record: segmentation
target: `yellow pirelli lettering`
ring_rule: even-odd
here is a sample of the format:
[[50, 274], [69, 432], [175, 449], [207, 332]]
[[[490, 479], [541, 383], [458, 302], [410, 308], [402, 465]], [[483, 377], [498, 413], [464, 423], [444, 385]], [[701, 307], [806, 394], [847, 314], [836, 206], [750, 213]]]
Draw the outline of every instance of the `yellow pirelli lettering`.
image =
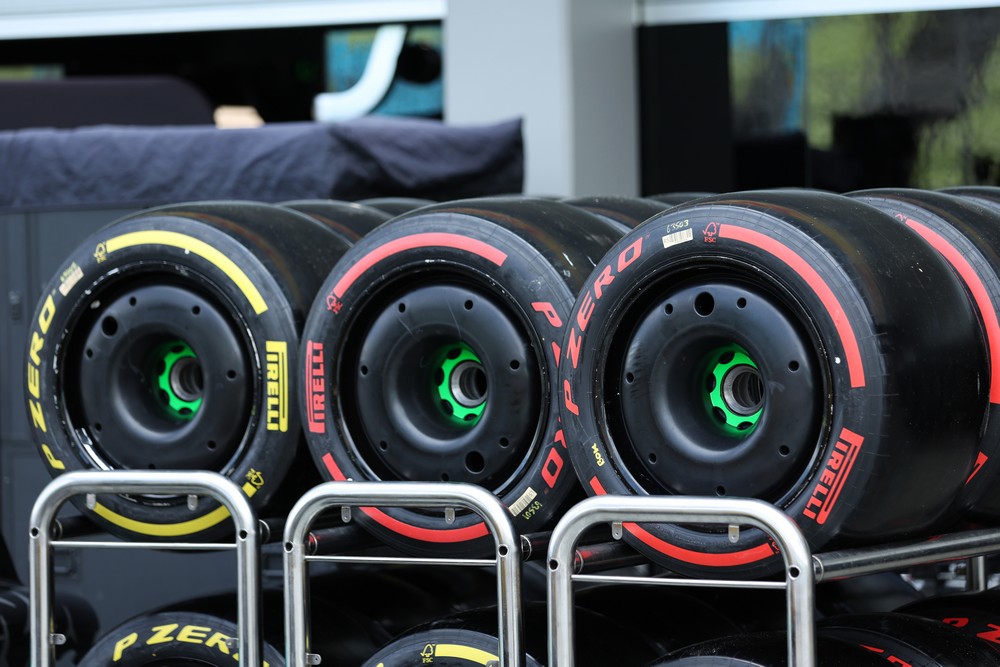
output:
[[153, 635], [145, 641], [146, 645], [151, 645], [156, 644], [173, 642], [176, 639], [170, 634], [180, 626], [176, 623], [173, 623], [151, 628]]
[[211, 628], [202, 626], [186, 625], [178, 633], [176, 639], [180, 642], [202, 644], [209, 635]]
[[288, 375], [287, 342], [267, 340], [265, 344], [266, 379], [266, 429], [271, 431], [288, 432]]
[[138, 639], [138, 634], [134, 632], [120, 639], [115, 645], [113, 653], [113, 661], [118, 662], [122, 657], [124, 650], [135, 644]]
[[203, 241], [178, 232], [150, 230], [127, 233], [106, 241], [106, 252], [110, 254], [122, 249], [139, 245], [165, 245], [182, 249], [204, 258], [220, 269], [243, 292], [254, 311], [258, 315], [266, 311], [268, 307], [260, 292], [242, 269], [226, 255]]
[[33, 425], [43, 433], [47, 432], [44, 416], [41, 405], [37, 400], [29, 400], [29, 407]]
[[226, 642], [231, 638], [229, 636], [219, 632], [216, 632], [205, 641], [205, 646], [210, 648], [214, 647], [224, 654], [229, 655], [230, 651]]
[[498, 655], [479, 649], [473, 647], [455, 644], [436, 644], [434, 652], [435, 657], [442, 657], [462, 659], [474, 663], [484, 665], [491, 663], [496, 663], [500, 660]]
[[39, 353], [44, 346], [45, 338], [35, 331], [32, 331], [31, 340], [29, 346], [29, 360], [36, 366], [41, 366], [41, 361]]
[[44, 456], [51, 468], [58, 470], [65, 470], [65, 463], [56, 458], [48, 445], [42, 443], [41, 448]]

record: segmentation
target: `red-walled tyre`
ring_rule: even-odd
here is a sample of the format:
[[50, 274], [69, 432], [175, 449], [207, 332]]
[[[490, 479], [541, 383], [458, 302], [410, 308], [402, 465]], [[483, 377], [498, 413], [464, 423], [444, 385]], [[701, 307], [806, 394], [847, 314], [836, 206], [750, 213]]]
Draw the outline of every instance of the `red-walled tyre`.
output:
[[[785, 631], [774, 630], [735, 635], [704, 641], [679, 650], [651, 662], [644, 667], [796, 667], [788, 663], [788, 639]], [[853, 644], [829, 637], [816, 636], [816, 667], [885, 667], [886, 661], [880, 657]]]
[[[307, 441], [319, 469], [330, 480], [452, 481], [476, 484], [494, 493], [509, 508], [518, 532], [543, 531], [573, 495], [583, 495], [570, 468], [558, 414], [555, 367], [569, 310], [587, 272], [620, 234], [606, 221], [569, 205], [542, 199], [485, 198], [430, 206], [393, 218], [365, 236], [335, 265], [309, 313], [303, 336], [300, 394]], [[480, 516], [463, 510], [450, 522], [445, 511], [389, 507], [355, 511], [358, 522], [387, 543], [414, 553], [492, 553], [494, 542]]]
[[896, 612], [932, 619], [946, 624], [980, 640], [994, 651], [1000, 652], [1000, 589], [989, 589], [982, 591], [939, 595], [909, 602], [896, 608]]
[[[974, 467], [986, 400], [986, 357], [974, 311], [947, 263], [920, 239], [888, 221], [880, 210], [843, 196], [816, 192], [772, 191], [715, 197], [676, 207], [640, 225], [613, 246], [588, 279], [570, 317], [560, 367], [563, 424], [574, 469], [590, 494], [735, 496], [768, 500], [794, 518], [813, 550], [931, 533], [955, 522], [955, 497]], [[775, 546], [760, 530], [744, 527], [735, 543], [724, 528], [671, 523], [625, 524], [624, 540], [668, 569], [698, 576], [764, 576], [782, 568]]]
[[[212, 615], [195, 612], [175, 611], [139, 615], [124, 622], [104, 634], [79, 662], [77, 667], [156, 667], [167, 666], [229, 667], [238, 663], [239, 650], [228, 641], [238, 638], [238, 626], [231, 621]], [[278, 647], [262, 641], [262, 667], [283, 667], [285, 660]]]
[[[26, 350], [26, 409], [37, 446], [53, 476], [72, 470], [154, 469], [219, 471], [240, 486], [260, 513], [275, 499], [296, 456], [304, 458], [303, 468], [312, 469], [303, 441], [296, 395], [300, 327], [324, 276], [349, 245], [313, 218], [287, 208], [250, 202], [193, 202], [145, 210], [114, 221], [88, 238], [70, 255], [43, 291], [34, 313]], [[179, 538], [209, 541], [231, 533], [232, 523], [217, 501], [205, 498], [192, 509], [184, 496], [101, 494], [92, 508], [79, 496], [72, 499], [81, 512], [110, 532], [127, 539], [175, 541]], [[299, 473], [293, 484], [317, 483]]]
[[959, 493], [959, 502], [969, 517], [977, 521], [994, 522], [1000, 518], [1000, 408], [1000, 209], [993, 210], [957, 195], [913, 189], [891, 189], [887, 188], [852, 192], [847, 195], [885, 211], [895, 222], [923, 238], [949, 263], [966, 289], [981, 326], [987, 344], [988, 358], [986, 385], [989, 396], [989, 404], [983, 416], [981, 444], [975, 465]]
[[305, 199], [280, 202], [280, 205], [309, 215], [328, 227], [350, 245], [356, 243], [361, 237], [392, 216], [380, 209], [357, 203], [324, 199]]
[[867, 614], [850, 614], [832, 617], [817, 622], [817, 633], [822, 636], [852, 643], [871, 652], [890, 664], [935, 667], [988, 667], [1000, 664], [1000, 653], [986, 643], [958, 629], [931, 619], [902, 613], [887, 612]]

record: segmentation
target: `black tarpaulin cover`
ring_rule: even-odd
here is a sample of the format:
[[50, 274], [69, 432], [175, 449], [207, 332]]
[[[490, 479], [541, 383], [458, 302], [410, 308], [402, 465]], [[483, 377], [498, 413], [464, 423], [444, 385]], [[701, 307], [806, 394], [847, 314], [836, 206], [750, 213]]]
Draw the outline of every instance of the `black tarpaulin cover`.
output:
[[218, 129], [213, 126], [94, 126], [75, 129], [30, 129], [0, 132], [0, 209], [39, 209], [150, 204], [215, 199], [238, 199], [271, 202], [311, 198], [325, 198], [349, 201], [380, 196], [407, 196], [442, 201], [486, 195], [522, 192], [524, 169], [520, 119], [490, 125], [454, 126], [436, 120], [372, 116], [338, 123], [277, 123], [249, 129]]

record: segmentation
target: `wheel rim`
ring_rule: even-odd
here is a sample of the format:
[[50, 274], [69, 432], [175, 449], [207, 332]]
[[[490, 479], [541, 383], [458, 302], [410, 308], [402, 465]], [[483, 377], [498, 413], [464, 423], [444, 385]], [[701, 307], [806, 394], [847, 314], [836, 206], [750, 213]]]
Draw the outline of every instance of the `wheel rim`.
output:
[[744, 277], [738, 268], [730, 267], [710, 275], [682, 270], [656, 280], [655, 285], [635, 292], [642, 295], [624, 309], [606, 345], [603, 411], [614, 455], [636, 486], [652, 494], [723, 495], [761, 498], [780, 505], [788, 500], [813, 465], [824, 430], [826, 380], [808, 327], [794, 306], [776, 285]]
[[159, 275], [136, 276], [94, 289], [90, 307], [74, 328], [65, 356], [66, 376], [63, 388], [68, 419], [80, 443], [81, 451], [94, 467], [105, 469], [137, 469], [224, 470], [238, 457], [253, 423], [252, 348], [242, 333], [232, 309], [207, 294], [188, 273], [189, 280], [178, 281]]
[[404, 289], [398, 286], [384, 290], [382, 299], [371, 302], [357, 328], [347, 339], [338, 373], [345, 424], [360, 464], [367, 466], [373, 478], [431, 481], [458, 481], [474, 483], [499, 492], [513, 481], [529, 460], [542, 426], [541, 386], [539, 365], [527, 327], [510, 306], [479, 286], [470, 282], [426, 279]]

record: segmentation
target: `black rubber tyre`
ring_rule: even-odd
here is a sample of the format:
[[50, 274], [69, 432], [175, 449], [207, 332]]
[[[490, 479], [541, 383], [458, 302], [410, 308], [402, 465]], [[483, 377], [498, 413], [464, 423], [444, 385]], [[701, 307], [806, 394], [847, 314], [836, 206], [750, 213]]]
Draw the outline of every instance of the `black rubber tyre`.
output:
[[663, 202], [672, 206], [677, 205], [684, 204], [703, 197], [707, 197], [715, 195], [720, 193], [705, 192], [701, 191], [681, 191], [677, 192], [669, 192], [650, 195], [647, 198]]
[[[311, 575], [309, 583], [310, 598], [314, 607], [317, 600], [349, 609], [366, 619], [371, 619], [392, 638], [416, 626], [471, 609], [496, 603], [498, 592], [495, 568], [443, 567], [429, 567], [425, 565], [391, 564], [360, 565], [354, 564], [327, 573]], [[340, 653], [329, 651], [328, 658]]]
[[358, 203], [333, 200], [308, 199], [280, 202], [280, 205], [304, 213], [318, 220], [344, 239], [351, 246], [367, 233], [393, 216], [380, 209]]
[[[796, 667], [788, 665], [787, 635], [784, 631], [774, 630], [734, 635], [705, 641], [680, 649], [650, 663], [645, 667]], [[816, 636], [816, 667], [885, 667], [885, 660], [868, 651], [846, 642], [834, 638]]]
[[990, 589], [986, 591], [941, 595], [910, 602], [898, 607], [895, 611], [899, 613], [914, 615], [942, 622], [982, 641], [996, 651], [1000, 651], [1000, 590]]
[[[487, 606], [469, 610], [416, 627], [393, 640], [364, 663], [362, 667], [416, 667], [430, 664], [448, 667], [468, 667], [498, 665], [499, 634], [497, 629], [498, 611], [496, 606]], [[635, 629], [619, 622], [614, 617], [597, 613], [583, 607], [576, 607], [574, 611], [575, 666], [580, 667], [606, 667], [610, 665], [642, 665], [657, 657], [657, 645]], [[522, 604], [523, 620], [522, 645], [525, 655], [524, 664], [528, 667], [538, 667], [548, 663], [547, 608], [545, 601]]]
[[[128, 620], [104, 634], [79, 662], [77, 667], [159, 667], [169, 665], [173, 667], [231, 667], [237, 663], [239, 651], [230, 648], [225, 640], [238, 638], [238, 628], [233, 622], [213, 615], [194, 612], [177, 611], [144, 614]], [[277, 647], [262, 641], [262, 658], [264, 667], [281, 667], [285, 664], [283, 655]]]
[[959, 186], [940, 189], [940, 192], [953, 195], [958, 196], [994, 210], [1000, 212], [1000, 187], [994, 186]]
[[[883, 212], [851, 198], [818, 192], [745, 192], [699, 200], [658, 215], [624, 236], [605, 256], [578, 297], [564, 343], [560, 374], [563, 393], [562, 418], [575, 471], [590, 494], [735, 496], [764, 499], [794, 517], [812, 549], [927, 534], [955, 523], [955, 497], [973, 468], [987, 399], [984, 384], [986, 357], [974, 311], [947, 263], [922, 240], [886, 220]], [[669, 523], [625, 524], [624, 540], [668, 569], [698, 576], [764, 576], [781, 570], [782, 561], [762, 531], [746, 527], [733, 544], [723, 528]]]
[[[430, 664], [440, 667], [492, 667], [499, 665], [498, 638], [480, 631], [461, 628], [441, 628], [411, 632], [396, 638], [382, 648], [364, 663], [362, 667], [419, 667]], [[545, 658], [538, 659], [528, 654], [522, 663], [527, 667], [543, 667]]]
[[[708, 603], [703, 597], [704, 589], [680, 589], [669, 586], [640, 586], [609, 583], [582, 587], [574, 593], [573, 601], [576, 606], [606, 616], [639, 632], [654, 645], [658, 654], [664, 655], [695, 643], [737, 634], [745, 629], [728, 616], [729, 609]], [[661, 610], [665, 610], [669, 615], [666, 619]]]
[[958, 629], [931, 619], [913, 615], [892, 612], [873, 614], [851, 614], [827, 618], [816, 623], [816, 630], [818, 635], [853, 643], [870, 651], [891, 664], [910, 665], [917, 667], [988, 667], [1000, 664], [1000, 651]]
[[995, 523], [1000, 517], [1000, 394], [1000, 209], [993, 211], [956, 195], [913, 189], [873, 189], [848, 193], [852, 197], [883, 210], [898, 224], [918, 235], [934, 247], [951, 266], [965, 287], [981, 326], [988, 352], [988, 374], [985, 379], [990, 402], [983, 416], [981, 443], [975, 465], [959, 494], [959, 502], [968, 516], [977, 521]]
[[563, 202], [582, 208], [602, 217], [619, 226], [622, 234], [626, 233], [646, 220], [672, 207], [672, 205], [658, 200], [645, 198], [621, 196], [584, 196], [562, 199]]
[[[349, 245], [315, 219], [287, 208], [249, 202], [195, 202], [148, 209], [110, 223], [79, 246], [45, 287], [34, 314], [27, 347], [27, 410], [35, 439], [52, 475], [82, 469], [158, 469], [219, 471], [242, 487], [259, 513], [273, 500], [296, 456], [312, 468], [303, 442], [296, 396], [300, 328], [321, 280]], [[185, 497], [101, 494], [92, 510], [81, 495], [72, 499], [81, 512], [115, 535], [154, 541], [212, 540], [233, 531], [226, 510], [207, 497], [189, 510]], [[320, 481], [299, 474], [291, 483], [306, 485]]]
[[360, 200], [357, 203], [378, 209], [392, 216], [403, 214], [424, 206], [435, 204], [434, 200], [416, 197], [395, 197], [388, 196], [384, 197], [373, 197]]
[[903, 604], [923, 599], [924, 595], [896, 572], [883, 572], [837, 579], [816, 587], [815, 600], [817, 612], [823, 616], [846, 614], [892, 611]]
[[[0, 581], [0, 665], [7, 667], [30, 667], [30, 600], [28, 588], [18, 583]], [[93, 644], [98, 628], [97, 614], [92, 605], [85, 599], [75, 594], [56, 592], [52, 606], [53, 631], [63, 635], [66, 642], [53, 648], [56, 661], [65, 661], [71, 655], [78, 660]]]
[[[544, 531], [572, 497], [583, 495], [570, 468], [558, 415], [555, 368], [568, 312], [587, 272], [619, 235], [609, 223], [580, 209], [553, 201], [518, 197], [469, 200], [430, 206], [393, 218], [365, 236], [335, 265], [311, 310], [303, 334], [304, 383], [300, 384], [307, 440], [319, 470], [330, 480], [452, 481], [477, 484], [497, 495], [510, 510], [519, 533]], [[451, 523], [442, 509], [361, 508], [354, 517], [383, 541], [414, 554], [492, 554], [495, 544], [478, 514], [461, 510]]]
[[[309, 652], [319, 655], [323, 661], [346, 667], [357, 667], [381, 646], [392, 639], [389, 629], [375, 619], [360, 611], [355, 599], [341, 595], [313, 595], [309, 599]], [[282, 585], [269, 583], [261, 589], [261, 611], [260, 636], [266, 645], [284, 649], [286, 645], [284, 591]], [[235, 592], [185, 600], [154, 611], [159, 614], [202, 614], [227, 621], [235, 626], [237, 620], [238, 600]], [[371, 594], [392, 595], [375, 579], [370, 577], [361, 580], [376, 583]], [[336, 593], [328, 588], [327, 593]]]

